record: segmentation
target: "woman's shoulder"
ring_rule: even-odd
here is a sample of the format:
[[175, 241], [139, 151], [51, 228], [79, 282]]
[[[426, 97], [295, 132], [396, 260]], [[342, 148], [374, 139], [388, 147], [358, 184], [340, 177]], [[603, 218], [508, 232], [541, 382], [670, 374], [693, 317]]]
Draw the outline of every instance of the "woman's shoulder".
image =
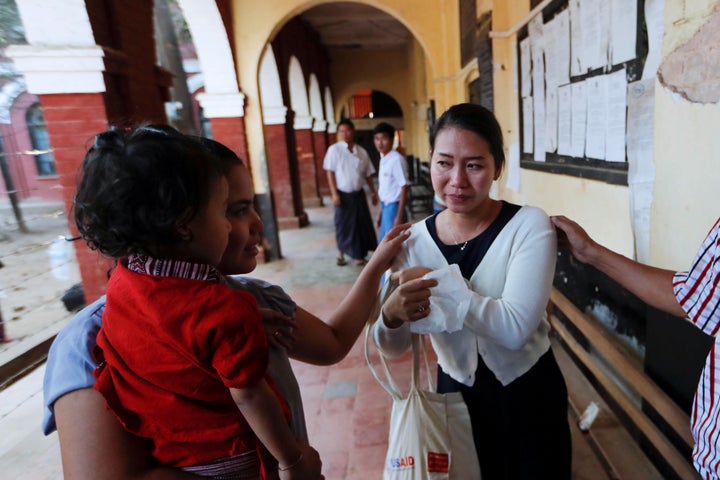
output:
[[542, 209], [538, 207], [529, 205], [524, 205], [519, 207], [514, 217], [515, 218], [525, 223], [541, 224], [550, 225], [549, 217], [546, 212]]

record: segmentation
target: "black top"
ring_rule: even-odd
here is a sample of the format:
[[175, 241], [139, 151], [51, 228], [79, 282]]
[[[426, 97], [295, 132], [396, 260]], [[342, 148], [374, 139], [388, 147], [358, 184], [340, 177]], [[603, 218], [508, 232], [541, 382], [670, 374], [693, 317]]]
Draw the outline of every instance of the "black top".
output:
[[459, 265], [463, 277], [469, 280], [495, 239], [512, 217], [520, 210], [521, 206], [502, 201], [502, 205], [501, 210], [497, 217], [485, 230], [475, 237], [467, 241], [464, 249], [460, 249], [465, 242], [460, 244], [448, 245], [444, 244], [438, 237], [435, 222], [437, 214], [426, 219], [426, 226], [430, 234], [448, 263], [449, 264], [455, 263]]

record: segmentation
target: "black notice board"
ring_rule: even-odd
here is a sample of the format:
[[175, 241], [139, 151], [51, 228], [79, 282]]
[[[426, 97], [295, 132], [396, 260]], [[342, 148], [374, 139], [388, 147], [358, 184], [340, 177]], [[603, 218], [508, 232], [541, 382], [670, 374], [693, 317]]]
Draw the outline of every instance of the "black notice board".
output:
[[[627, 162], [612, 162], [585, 157], [580, 158], [552, 153], [546, 153], [546, 162], [535, 161], [532, 154], [521, 153], [520, 167], [523, 168], [603, 181], [612, 184], [627, 185], [627, 176], [628, 166]], [[597, 75], [604, 75], [625, 69], [628, 84], [641, 78], [643, 68], [648, 52], [648, 43], [647, 28], [644, 14], [645, 0], [637, 0], [637, 27], [636, 56], [633, 60], [616, 65], [609, 69], [600, 68], [590, 71], [585, 74], [571, 77], [571, 83], [580, 82]], [[568, 0], [554, 0], [543, 9], [543, 22], [546, 23], [559, 13], [569, 8]], [[520, 41], [528, 37], [528, 30], [526, 26], [518, 32], [517, 53], [517, 58], [520, 58]], [[522, 142], [523, 114], [520, 110], [520, 138]], [[518, 67], [518, 82], [520, 82], [522, 73]], [[519, 98], [519, 105], [522, 105], [522, 98]], [[530, 6], [536, 6], [540, 2], [536, 2]]]

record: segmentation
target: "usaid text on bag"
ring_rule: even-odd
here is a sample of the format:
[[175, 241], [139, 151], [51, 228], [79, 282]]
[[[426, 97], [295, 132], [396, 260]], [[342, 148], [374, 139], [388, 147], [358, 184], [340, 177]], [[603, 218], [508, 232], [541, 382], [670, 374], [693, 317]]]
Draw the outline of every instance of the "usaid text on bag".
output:
[[[427, 469], [428, 473], [449, 473], [449, 453], [427, 452]], [[392, 471], [400, 471], [404, 469], [412, 469], [415, 465], [415, 459], [411, 454], [405, 457], [391, 458], [389, 460], [389, 469]]]

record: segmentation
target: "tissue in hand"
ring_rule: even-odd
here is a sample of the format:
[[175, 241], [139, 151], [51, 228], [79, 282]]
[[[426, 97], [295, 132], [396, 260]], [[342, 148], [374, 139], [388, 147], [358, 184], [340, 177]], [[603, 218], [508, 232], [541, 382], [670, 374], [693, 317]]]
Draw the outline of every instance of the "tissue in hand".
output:
[[430, 314], [423, 319], [410, 324], [411, 332], [421, 334], [443, 332], [451, 333], [462, 329], [465, 317], [469, 308], [471, 298], [467, 284], [461, 273], [457, 264], [452, 264], [444, 268], [427, 273], [423, 278], [428, 279], [436, 279], [439, 284], [431, 289], [430, 304]]

